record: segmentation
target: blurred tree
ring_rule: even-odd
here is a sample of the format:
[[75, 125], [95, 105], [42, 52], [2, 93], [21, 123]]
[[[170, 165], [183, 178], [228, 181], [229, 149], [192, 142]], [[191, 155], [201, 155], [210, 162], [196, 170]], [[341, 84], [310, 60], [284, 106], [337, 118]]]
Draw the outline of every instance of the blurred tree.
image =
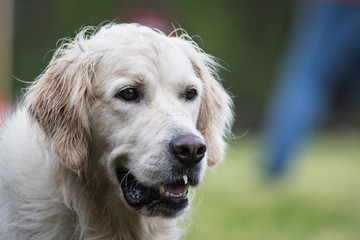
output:
[[0, 95], [6, 95], [9, 97], [11, 89], [11, 83], [10, 79], [11, 73], [11, 68], [12, 54], [11, 50], [12, 48], [13, 14], [13, 0], [2, 0], [0, 3], [0, 33], [1, 31], [0, 38]]
[[13, 0], [2, 0], [0, 3], [0, 129], [5, 121], [8, 112], [10, 108], [11, 88], [12, 88], [11, 75], [12, 52], [13, 22]]

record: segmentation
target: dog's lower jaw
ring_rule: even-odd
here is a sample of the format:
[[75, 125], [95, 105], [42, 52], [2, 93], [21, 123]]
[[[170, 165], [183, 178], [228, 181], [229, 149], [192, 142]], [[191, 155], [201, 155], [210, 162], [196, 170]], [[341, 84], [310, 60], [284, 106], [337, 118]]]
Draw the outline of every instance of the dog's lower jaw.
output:
[[83, 239], [126, 239], [133, 240], [142, 239], [146, 240], [169, 239], [179, 239], [182, 233], [178, 227], [178, 219], [165, 219], [161, 217], [148, 217], [138, 212], [133, 211], [127, 208], [123, 205], [119, 205], [115, 211], [104, 213], [97, 218], [93, 227], [91, 226], [84, 230]]
[[[181, 230], [177, 226], [178, 218], [174, 218], [170, 219], [161, 217], [150, 217], [126, 206], [120, 198], [120, 190], [118, 184], [113, 183], [103, 175], [98, 172], [90, 174], [91, 178], [80, 181], [76, 181], [77, 176], [70, 170], [64, 169], [62, 170], [68, 172], [68, 178], [64, 178], [63, 185], [76, 182], [78, 184], [77, 188], [81, 193], [81, 198], [88, 200], [80, 202], [73, 201], [76, 197], [79, 193], [73, 192], [74, 196], [68, 197], [73, 200], [64, 205], [71, 206], [72, 210], [77, 219], [69, 219], [69, 222], [76, 222], [78, 231], [76, 234], [74, 231], [74, 239], [135, 239], [147, 239], [151, 240], [164, 239], [179, 239], [181, 236]], [[113, 191], [117, 188], [119, 191]]]
[[[130, 209], [121, 202], [117, 201], [116, 206], [114, 206], [105, 211], [101, 211], [101, 206], [99, 206], [100, 213], [99, 217], [95, 221], [94, 231], [89, 232], [89, 233], [85, 239], [128, 239], [141, 240], [175, 239], [179, 239], [181, 236], [181, 231], [178, 227], [178, 218], [173, 218], [169, 219], [161, 217], [150, 217], [143, 214], [141, 212]], [[109, 205], [112, 203], [105, 203]]]
[[178, 217], [188, 206], [188, 202], [187, 193], [190, 183], [185, 183], [181, 176], [177, 181], [169, 182], [167, 184], [156, 187], [149, 187], [139, 182], [133, 174], [131, 174], [129, 170], [123, 167], [117, 167], [116, 172], [119, 184], [119, 188], [121, 189], [121, 198], [126, 206], [147, 216], [158, 216], [166, 218]]

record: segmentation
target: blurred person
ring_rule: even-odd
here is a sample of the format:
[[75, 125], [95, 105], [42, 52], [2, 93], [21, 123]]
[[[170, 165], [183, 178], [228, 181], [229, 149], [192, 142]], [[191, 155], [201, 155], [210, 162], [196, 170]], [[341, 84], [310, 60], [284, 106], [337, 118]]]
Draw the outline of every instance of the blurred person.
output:
[[318, 128], [336, 90], [346, 79], [353, 89], [360, 90], [360, 0], [313, 0], [301, 2], [295, 20], [275, 88], [272, 94], [265, 113], [265, 121], [262, 138], [263, 150], [262, 162], [268, 177], [278, 177], [284, 174], [289, 167], [292, 157], [304, 141]]
[[9, 112], [10, 112], [11, 106], [9, 98], [4, 94], [0, 94], [0, 130], [5, 123], [6, 118]]
[[139, 24], [160, 30], [166, 34], [170, 34], [173, 29], [172, 22], [175, 20], [171, 16], [175, 15], [172, 6], [171, 2], [164, 0], [148, 1], [140, 0], [136, 1], [128, 6], [127, 14], [121, 19], [125, 22], [134, 23], [139, 23]]

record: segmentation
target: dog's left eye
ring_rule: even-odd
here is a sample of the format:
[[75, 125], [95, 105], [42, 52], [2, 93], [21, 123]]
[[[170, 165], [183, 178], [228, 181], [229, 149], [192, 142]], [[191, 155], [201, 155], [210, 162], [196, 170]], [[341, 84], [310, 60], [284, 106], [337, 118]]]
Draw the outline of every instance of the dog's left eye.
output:
[[186, 90], [185, 96], [186, 100], [190, 100], [190, 101], [195, 99], [197, 95], [197, 93], [196, 89], [194, 89], [190, 88]]
[[134, 88], [127, 88], [125, 89], [120, 91], [114, 96], [117, 98], [121, 98], [128, 101], [132, 101], [137, 99], [138, 97], [138, 91]]

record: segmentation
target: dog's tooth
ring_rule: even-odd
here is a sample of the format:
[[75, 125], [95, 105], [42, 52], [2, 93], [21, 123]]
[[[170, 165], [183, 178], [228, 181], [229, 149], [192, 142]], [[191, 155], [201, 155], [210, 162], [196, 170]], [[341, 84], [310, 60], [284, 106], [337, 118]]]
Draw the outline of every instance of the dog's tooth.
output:
[[165, 191], [165, 189], [163, 185], [162, 184], [159, 188], [159, 191], [160, 195], [164, 195]]
[[165, 197], [169, 197], [170, 193], [167, 191], [165, 191], [165, 195], [164, 193]]
[[183, 197], [183, 193], [181, 193], [180, 192], [179, 197]]
[[169, 194], [170, 197], [174, 197], [174, 194], [172, 193]]
[[185, 185], [186, 184], [188, 183], [188, 179], [187, 175], [184, 175], [183, 177]]

